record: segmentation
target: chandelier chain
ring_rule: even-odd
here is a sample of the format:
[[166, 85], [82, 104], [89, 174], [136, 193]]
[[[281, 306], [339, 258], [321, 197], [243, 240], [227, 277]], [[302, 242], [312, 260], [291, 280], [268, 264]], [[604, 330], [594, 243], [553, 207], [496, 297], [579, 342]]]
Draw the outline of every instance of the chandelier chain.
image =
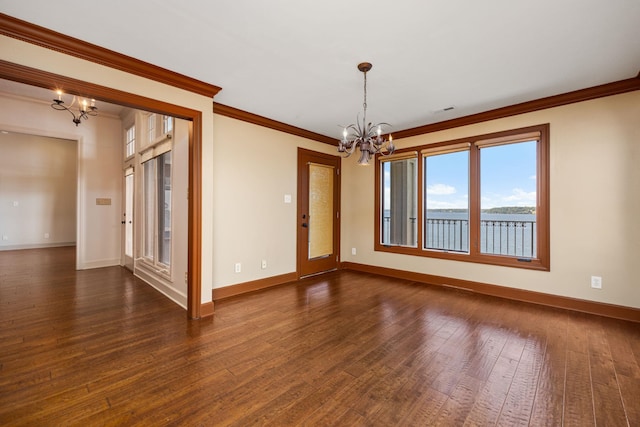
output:
[[363, 117], [363, 124], [366, 124], [367, 103], [367, 71], [364, 71], [364, 93], [363, 112], [364, 110]]

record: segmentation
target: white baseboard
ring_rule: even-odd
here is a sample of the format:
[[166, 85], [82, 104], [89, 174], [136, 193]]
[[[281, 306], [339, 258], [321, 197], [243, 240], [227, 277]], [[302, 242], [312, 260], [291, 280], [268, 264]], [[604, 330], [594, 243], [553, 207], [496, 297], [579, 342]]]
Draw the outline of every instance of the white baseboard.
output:
[[116, 266], [120, 266], [120, 258], [115, 258], [113, 259], [108, 259], [89, 261], [85, 261], [78, 265], [76, 269], [80, 270], [107, 267]]
[[172, 287], [170, 283], [160, 279], [152, 274], [141, 268], [135, 268], [134, 275], [142, 280], [163, 294], [177, 304], [186, 310], [187, 308], [187, 295], [180, 291]]
[[0, 245], [0, 251], [20, 250], [31, 249], [51, 248], [58, 247], [63, 247], [76, 246], [76, 242], [58, 242], [56, 243], [52, 243], [30, 244], [6, 245]]

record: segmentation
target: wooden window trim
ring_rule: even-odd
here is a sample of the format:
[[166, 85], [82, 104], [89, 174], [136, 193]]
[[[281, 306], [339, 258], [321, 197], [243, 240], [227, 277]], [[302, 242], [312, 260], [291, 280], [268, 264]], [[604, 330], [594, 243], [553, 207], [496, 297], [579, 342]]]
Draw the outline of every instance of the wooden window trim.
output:
[[[382, 161], [387, 160], [380, 156], [376, 156], [375, 185], [375, 214], [374, 251], [485, 264], [546, 271], [550, 271], [550, 254], [549, 193], [550, 189], [549, 178], [550, 161], [549, 156], [549, 123], [527, 127], [421, 146], [397, 151], [399, 155], [406, 153], [415, 153], [421, 166], [418, 170], [418, 203], [420, 207], [418, 213], [418, 247], [390, 246], [381, 244], [381, 193], [382, 189], [381, 178]], [[537, 147], [537, 187], [536, 191], [537, 257], [531, 259], [504, 255], [484, 254], [472, 246], [479, 240], [480, 208], [480, 168], [478, 155], [470, 155], [469, 175], [470, 179], [470, 193], [469, 206], [470, 214], [469, 235], [470, 253], [459, 253], [424, 249], [423, 223], [424, 219], [424, 172], [423, 159], [425, 155], [433, 154], [436, 148], [440, 148], [443, 153], [450, 152], [447, 147], [457, 149], [467, 143], [472, 150], [487, 146], [483, 141], [496, 141], [503, 143], [511, 136], [527, 134], [533, 135], [536, 131], [539, 136]]]

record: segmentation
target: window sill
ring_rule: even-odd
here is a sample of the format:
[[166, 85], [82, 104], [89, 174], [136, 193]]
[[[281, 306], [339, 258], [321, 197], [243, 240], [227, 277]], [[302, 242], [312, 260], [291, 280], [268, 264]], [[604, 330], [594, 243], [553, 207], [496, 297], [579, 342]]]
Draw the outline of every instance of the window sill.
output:
[[541, 271], [550, 271], [549, 263], [537, 258], [526, 258], [514, 256], [483, 254], [476, 254], [430, 250], [401, 246], [387, 246], [379, 244], [374, 247], [375, 251], [415, 256], [428, 258], [432, 258], [463, 262], [468, 262], [491, 265]]

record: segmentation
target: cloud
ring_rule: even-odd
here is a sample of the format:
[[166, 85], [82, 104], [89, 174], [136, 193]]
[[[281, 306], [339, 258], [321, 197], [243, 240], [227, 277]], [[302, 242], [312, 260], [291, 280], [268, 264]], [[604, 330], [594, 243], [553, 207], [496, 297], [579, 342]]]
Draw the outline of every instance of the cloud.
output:
[[481, 209], [486, 209], [498, 207], [513, 206], [536, 206], [536, 191], [527, 192], [520, 188], [513, 188], [510, 194], [506, 194], [502, 193], [484, 194], [481, 199]]
[[427, 195], [449, 195], [457, 193], [455, 187], [449, 185], [443, 184], [434, 184], [427, 187]]
[[526, 206], [535, 205], [536, 201], [536, 191], [527, 192], [519, 188], [514, 188], [510, 196], [506, 196], [503, 200], [516, 204], [514, 205], [519, 205]]

